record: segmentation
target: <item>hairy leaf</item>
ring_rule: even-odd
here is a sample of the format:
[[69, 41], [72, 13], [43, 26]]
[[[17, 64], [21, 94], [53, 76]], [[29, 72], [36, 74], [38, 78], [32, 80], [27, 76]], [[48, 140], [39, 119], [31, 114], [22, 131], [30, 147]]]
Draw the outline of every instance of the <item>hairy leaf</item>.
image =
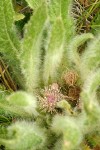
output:
[[61, 19], [57, 19], [54, 24], [51, 31], [50, 43], [49, 41], [47, 52], [45, 57], [44, 68], [44, 76], [43, 74], [44, 79], [44, 83], [47, 84], [52, 81], [54, 81], [57, 76], [57, 71], [61, 62], [63, 56], [64, 48], [63, 46], [64, 38], [63, 39], [64, 35], [63, 24]]
[[35, 123], [24, 121], [16, 121], [16, 122], [12, 124], [12, 125], [8, 127], [7, 131], [8, 131], [7, 133], [9, 138], [8, 140], [4, 139], [0, 139], [0, 142], [4, 145], [5, 145], [7, 149], [12, 149], [13, 147], [13, 150], [25, 150], [30, 149], [28, 150], [34, 149], [32, 150], [39, 149], [44, 145], [46, 139], [45, 130], [42, 129]]
[[20, 46], [19, 41], [15, 33], [14, 26], [14, 24], [13, 26], [15, 16], [11, 1], [12, 0], [1, 0], [0, 3], [0, 52], [3, 56], [5, 60], [6, 59], [8, 63], [11, 67], [13, 71], [13, 72], [16, 76], [16, 81], [17, 79], [20, 83], [21, 81], [21, 77], [20, 79], [19, 81], [19, 76], [21, 76], [20, 69], [19, 59], [18, 57], [20, 50]]
[[7, 99], [7, 100], [11, 105], [16, 106], [22, 109], [26, 112], [32, 115], [32, 114], [37, 115], [36, 108], [37, 106], [36, 101], [36, 97], [32, 95], [32, 96], [27, 93], [23, 92], [19, 91], [21, 92], [17, 92], [10, 95]]
[[[98, 36], [91, 41], [88, 45], [88, 46], [85, 51], [83, 55], [82, 54], [82, 58], [81, 61], [82, 59], [81, 67], [80, 65], [82, 77], [84, 80], [90, 72], [94, 70], [100, 66], [100, 35]], [[85, 73], [84, 71], [85, 69]]]
[[69, 44], [68, 53], [68, 57], [71, 62], [75, 64], [78, 68], [76, 69], [79, 69], [80, 61], [80, 57], [78, 51], [78, 47], [89, 39], [93, 38], [93, 35], [90, 33], [85, 34], [79, 35], [73, 38], [73, 39]]
[[48, 11], [49, 9], [49, 15], [52, 22], [53, 20], [53, 23], [56, 19], [57, 18], [62, 18], [63, 23], [65, 27], [66, 32], [65, 30], [65, 32], [67, 41], [69, 41], [71, 37], [75, 34], [74, 26], [74, 22], [72, 16], [71, 17], [71, 12], [72, 0], [52, 0], [49, 2], [48, 9], [49, 7]]
[[29, 91], [32, 91], [34, 86], [34, 88], [37, 87], [39, 78], [39, 65], [41, 60], [40, 59], [40, 52], [42, 36], [43, 29], [45, 25], [47, 16], [46, 7], [44, 3], [37, 9], [37, 10], [31, 18], [29, 22], [25, 28], [25, 33], [24, 38], [22, 42], [22, 56], [21, 54], [22, 62], [21, 60], [22, 66], [22, 70], [26, 80], [26, 86]]
[[98, 88], [100, 84], [100, 69], [97, 70], [88, 75], [87, 79], [84, 84], [82, 94], [81, 92], [81, 97], [84, 103], [85, 112], [86, 110], [88, 117], [89, 115], [89, 121], [91, 127], [91, 120], [94, 124], [98, 123], [95, 121], [100, 121], [100, 116], [99, 118], [100, 114], [100, 108], [99, 104], [97, 100], [96, 93]]

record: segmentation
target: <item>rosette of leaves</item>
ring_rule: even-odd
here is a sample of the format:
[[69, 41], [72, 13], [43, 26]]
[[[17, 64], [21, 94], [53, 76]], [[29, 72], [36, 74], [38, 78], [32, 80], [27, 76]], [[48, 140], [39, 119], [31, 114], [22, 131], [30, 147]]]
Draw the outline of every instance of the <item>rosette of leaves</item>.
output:
[[[100, 131], [98, 124], [100, 123], [99, 115], [100, 115], [99, 103], [96, 94], [100, 84], [100, 80], [99, 76], [100, 72], [99, 68], [100, 64], [100, 35], [94, 38], [92, 34], [88, 33], [89, 34], [75, 35], [75, 27], [71, 12], [72, 0], [52, 0], [48, 1], [44, 0], [26, 0], [27, 4], [35, 11], [24, 28], [24, 36], [21, 40], [16, 34], [14, 23], [15, 12], [14, 12], [11, 0], [1, 0], [0, 11], [0, 20], [1, 24], [0, 31], [0, 52], [3, 58], [11, 69], [13, 76], [21, 90], [22, 91], [12, 92], [11, 94], [2, 96], [2, 91], [0, 94], [2, 98], [0, 101], [0, 109], [2, 109], [1, 116], [10, 115], [14, 118], [10, 122], [10, 126], [3, 126], [5, 132], [0, 128], [2, 130], [0, 138], [0, 144], [4, 145], [6, 149], [13, 150], [46, 150], [50, 149], [59, 150], [68, 150], [79, 149], [81, 144], [86, 134], [90, 136], [91, 131]], [[67, 93], [63, 92], [65, 86], [67, 90], [71, 87], [76, 87], [80, 85], [81, 93], [76, 102], [80, 99], [82, 104], [81, 108], [81, 112], [78, 112], [79, 102], [78, 106], [72, 106], [70, 102], [70, 98], [73, 102], [73, 98], [68, 96]], [[68, 80], [68, 73], [66, 81], [62, 77], [68, 69], [76, 72], [79, 77], [78, 81], [72, 79]], [[81, 54], [78, 52], [80, 45], [91, 39], [87, 45], [87, 49]], [[40, 106], [40, 102], [43, 107], [47, 111], [41, 111]], [[70, 73], [71, 77], [73, 73]]]

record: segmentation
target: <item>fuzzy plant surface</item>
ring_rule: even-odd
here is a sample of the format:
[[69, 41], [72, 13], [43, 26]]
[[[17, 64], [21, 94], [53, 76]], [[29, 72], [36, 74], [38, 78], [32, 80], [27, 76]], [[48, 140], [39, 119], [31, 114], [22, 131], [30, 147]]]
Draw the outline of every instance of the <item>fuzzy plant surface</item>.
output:
[[[86, 33], [77, 35], [75, 29], [75, 22], [71, 14], [73, 2], [72, 0], [26, 0], [27, 4], [33, 11], [29, 21], [24, 26], [23, 36], [20, 38], [15, 26], [16, 14], [14, 11], [12, 0], [0, 0], [0, 53], [2, 58], [9, 67], [12, 78], [18, 86], [17, 91], [8, 91], [1, 86], [0, 89], [0, 141], [1, 149], [10, 150], [80, 150], [93, 149], [96, 147], [100, 147], [100, 85], [100, 34], [94, 36], [90, 33]], [[0, 67], [1, 76], [4, 77], [5, 71], [2, 72]], [[80, 49], [81, 44], [84, 48], [81, 52]]]

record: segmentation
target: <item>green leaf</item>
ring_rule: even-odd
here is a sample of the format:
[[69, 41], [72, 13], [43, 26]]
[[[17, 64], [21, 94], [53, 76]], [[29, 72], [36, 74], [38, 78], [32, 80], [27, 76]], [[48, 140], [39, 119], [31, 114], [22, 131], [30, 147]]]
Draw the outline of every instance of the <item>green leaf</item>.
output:
[[29, 122], [23, 121], [16, 121], [16, 122], [12, 124], [12, 125], [8, 127], [7, 132], [8, 130], [7, 134], [8, 138], [6, 139], [1, 139], [0, 137], [0, 142], [7, 147], [5, 148], [11, 150], [13, 147], [13, 150], [32, 150], [30, 149], [34, 150], [39, 149], [43, 146], [44, 146], [44, 144], [46, 139], [45, 130], [40, 128], [36, 123]]
[[59, 18], [61, 14], [61, 0], [50, 0], [50, 2], [48, 2], [48, 11], [50, 18], [51, 21], [55, 21], [55, 18], [56, 20], [58, 16]]
[[13, 23], [14, 23], [15, 14], [12, 6], [12, 1], [10, 0], [1, 0], [0, 3], [0, 52], [7, 61], [7, 62], [11, 67], [15, 76], [16, 76], [16, 81], [17, 79], [20, 84], [21, 84], [19, 78], [21, 76], [20, 69], [19, 59], [18, 57], [20, 50], [20, 46], [19, 41], [15, 33], [14, 27]]
[[69, 115], [71, 115], [73, 112], [71, 106], [68, 102], [69, 101], [63, 100], [62, 100], [57, 103], [57, 107], [64, 109], [66, 114]]
[[26, 0], [26, 1], [31, 8], [36, 9], [40, 6], [43, 1], [44, 0]]
[[48, 47], [45, 58], [44, 65], [44, 71], [43, 73], [44, 83], [47, 84], [52, 81], [52, 82], [56, 79], [57, 75], [57, 72], [62, 60], [64, 49], [63, 45], [64, 39], [64, 32], [62, 20], [59, 18], [58, 18], [53, 25], [51, 30], [50, 41], [48, 45]]
[[15, 17], [15, 21], [18, 21], [24, 19], [26, 17], [22, 14], [18, 13], [16, 13]]
[[87, 112], [87, 116], [90, 116], [88, 117], [90, 126], [91, 126], [91, 120], [93, 124], [92, 123], [92, 127], [94, 123], [96, 126], [98, 121], [99, 123], [100, 121], [100, 116], [99, 118], [100, 114], [100, 108], [99, 103], [97, 99], [96, 92], [97, 94], [97, 89], [99, 88], [100, 84], [100, 69], [97, 69], [97, 71], [96, 69], [94, 73], [94, 71], [88, 75], [83, 87], [83, 90], [81, 94], [81, 99], [83, 100], [85, 111]]
[[[82, 56], [81, 61], [82, 62], [80, 68], [83, 80], [85, 80], [91, 71], [92, 71], [99, 67], [100, 63], [100, 35], [99, 35], [93, 39], [89, 44], [88, 42], [88, 45], [85, 51]], [[84, 71], [85, 69], [85, 73]]]
[[38, 86], [39, 74], [39, 65], [41, 60], [40, 59], [40, 50], [42, 38], [43, 29], [44, 29], [47, 17], [46, 7], [44, 3], [42, 3], [42, 5], [36, 10], [34, 14], [31, 18], [29, 22], [26, 26], [25, 29], [25, 33], [24, 38], [22, 42], [22, 53], [21, 57], [22, 61], [21, 62], [22, 70], [26, 80], [26, 86], [28, 91], [33, 91], [34, 88]]
[[64, 54], [61, 68], [60, 69], [61, 72], [63, 72], [68, 65], [68, 62], [66, 58], [67, 55], [66, 52], [67, 54], [66, 50], [69, 42], [75, 34], [75, 25], [74, 20], [71, 15], [72, 11], [71, 13], [72, 8], [71, 10], [72, 6], [72, 0], [51, 0], [50, 2], [49, 0], [48, 7], [48, 12], [51, 23], [52, 24], [54, 24], [56, 19], [59, 19], [59, 17], [62, 21], [63, 26], [64, 30]]
[[75, 33], [75, 30], [73, 18], [72, 19], [71, 12], [72, 0], [51, 0], [48, 5], [48, 11], [50, 18], [51, 21], [54, 22], [56, 22], [54, 21], [58, 18], [61, 18], [65, 28], [65, 33], [67, 41], [68, 42]]
[[[81, 143], [82, 139], [82, 131], [83, 125], [79, 123], [80, 118], [74, 118], [67, 116], [60, 116], [56, 115], [53, 119], [52, 123], [52, 127], [53, 131], [57, 133], [58, 135], [62, 133], [63, 137], [63, 141], [62, 148], [64, 150], [71, 150], [76, 149], [79, 144]], [[77, 121], [77, 125], [76, 123]]]
[[36, 101], [36, 97], [32, 95], [28, 95], [30, 94], [23, 92], [19, 91], [21, 92], [16, 92], [10, 95], [7, 99], [7, 100], [11, 105], [16, 106], [22, 109], [26, 112], [30, 114], [32, 114], [37, 115], [36, 108], [37, 106]]
[[65, 32], [66, 40], [67, 44], [72, 38], [75, 34], [75, 23], [73, 18], [71, 14], [72, 12], [72, 4], [73, 0], [61, 0], [61, 14], [63, 22], [65, 27]]
[[70, 41], [67, 53], [68, 53], [68, 57], [70, 61], [76, 65], [76, 66], [78, 70], [81, 62], [80, 57], [80, 56], [78, 52], [78, 47], [88, 40], [88, 39], [92, 39], [93, 37], [94, 36], [90, 33], [85, 33], [81, 35], [78, 35], [71, 40], [73, 41]]
[[0, 91], [0, 115], [11, 116], [18, 116], [22, 118], [27, 118], [35, 116], [39, 115], [38, 114], [36, 110], [37, 106], [37, 102], [36, 102], [37, 100], [35, 96], [33, 95], [31, 95], [25, 92], [19, 91], [20, 92], [15, 92], [9, 95], [8, 96], [7, 91]]

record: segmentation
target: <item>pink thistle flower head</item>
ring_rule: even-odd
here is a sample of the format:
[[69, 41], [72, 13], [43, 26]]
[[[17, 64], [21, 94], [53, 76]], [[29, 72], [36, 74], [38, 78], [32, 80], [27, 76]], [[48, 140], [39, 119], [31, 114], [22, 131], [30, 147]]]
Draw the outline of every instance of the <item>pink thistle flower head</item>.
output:
[[59, 87], [57, 83], [54, 83], [48, 87], [45, 88], [43, 92], [43, 99], [42, 97], [40, 104], [41, 102], [41, 107], [46, 111], [51, 113], [55, 111], [55, 107], [56, 107], [58, 101], [60, 101], [61, 97], [60, 91]]

